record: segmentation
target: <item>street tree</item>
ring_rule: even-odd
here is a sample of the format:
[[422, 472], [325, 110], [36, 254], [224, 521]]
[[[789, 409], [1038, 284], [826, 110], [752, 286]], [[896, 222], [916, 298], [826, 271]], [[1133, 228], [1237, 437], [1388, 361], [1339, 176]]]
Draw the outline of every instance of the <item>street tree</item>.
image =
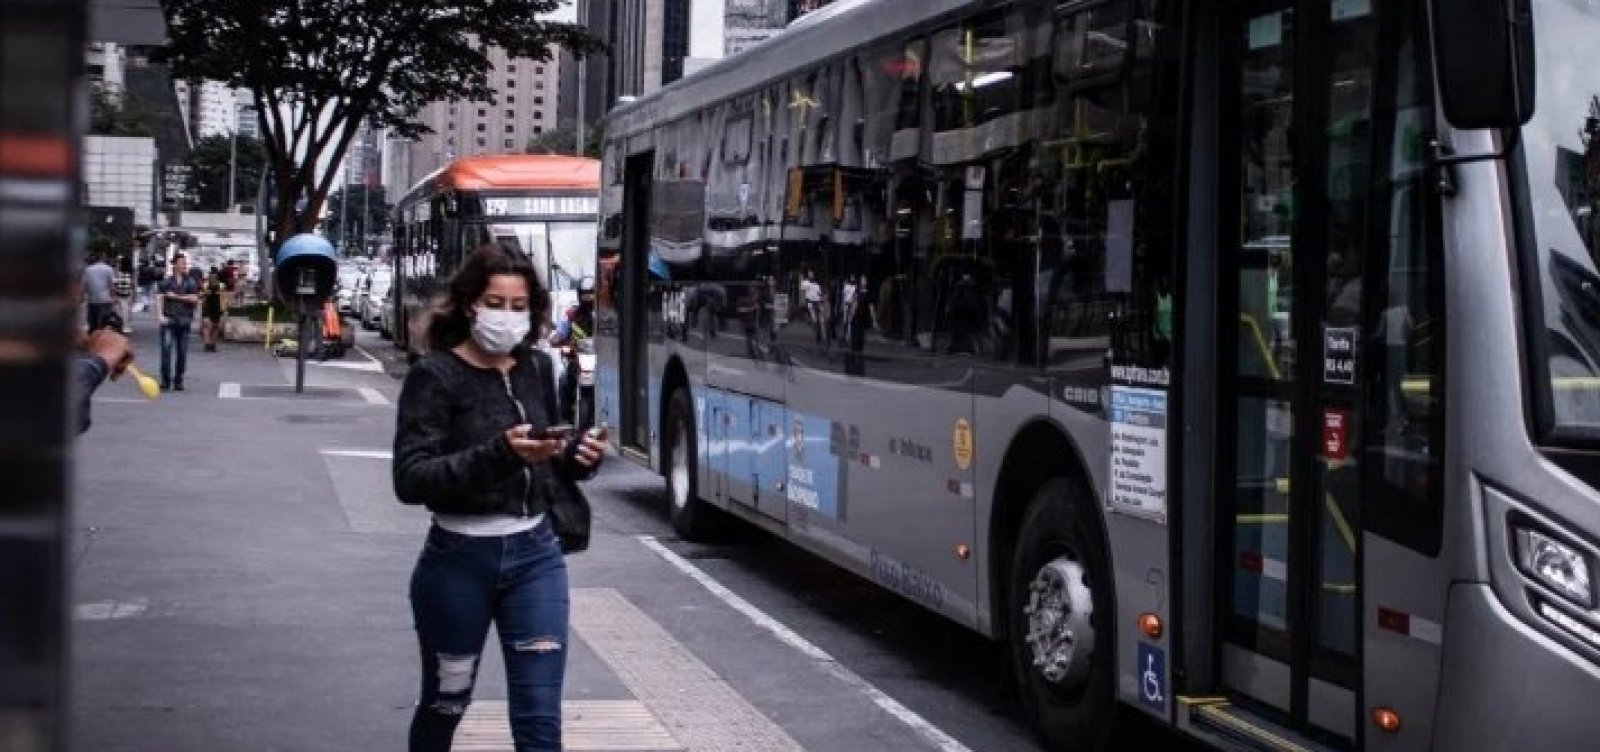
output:
[[[529, 139], [525, 151], [530, 154], [546, 154], [575, 155], [578, 135], [576, 120], [565, 120], [555, 127], [534, 135]], [[598, 157], [603, 133], [600, 127], [592, 126], [585, 133], [585, 145], [581, 156]]]
[[345, 245], [361, 247], [361, 238], [373, 238], [387, 232], [390, 226], [389, 217], [393, 207], [388, 202], [384, 186], [378, 185], [370, 187], [358, 183], [342, 187], [331, 193], [328, 199], [329, 213], [323, 223], [327, 234], [349, 238]]
[[578, 25], [542, 19], [566, 0], [465, 0], [453, 3], [391, 2], [384, 0], [330, 0], [318, 4], [288, 0], [164, 0], [170, 40], [161, 55], [177, 77], [219, 80], [252, 92], [273, 185], [269, 225], [278, 240], [315, 228], [337, 170], [361, 124], [387, 129], [400, 138], [415, 138], [432, 131], [416, 117], [431, 102], [455, 100], [495, 103], [489, 47], [500, 47], [513, 57], [549, 61], [560, 47], [580, 56], [603, 48]]
[[89, 96], [90, 114], [89, 131], [91, 135], [126, 136], [149, 136], [153, 133], [149, 108], [128, 93], [116, 90], [103, 84], [97, 84], [90, 87]]
[[236, 136], [230, 148], [230, 137], [223, 135], [214, 135], [203, 138], [196, 142], [190, 154], [191, 186], [197, 197], [196, 208], [201, 211], [223, 211], [228, 210], [230, 162], [234, 181], [234, 200], [238, 203], [254, 203], [259, 183], [266, 160], [259, 141], [249, 136]]

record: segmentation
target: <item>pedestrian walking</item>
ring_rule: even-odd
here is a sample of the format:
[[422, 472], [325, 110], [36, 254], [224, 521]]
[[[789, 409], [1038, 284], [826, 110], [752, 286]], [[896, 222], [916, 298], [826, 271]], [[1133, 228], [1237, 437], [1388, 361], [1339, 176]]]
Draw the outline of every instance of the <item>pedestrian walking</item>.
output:
[[201, 312], [201, 332], [204, 351], [215, 352], [218, 335], [225, 310], [224, 303], [225, 287], [217, 270], [213, 268], [200, 288]]
[[409, 731], [410, 752], [447, 752], [472, 695], [481, 651], [491, 622], [500, 636], [506, 669], [510, 725], [517, 752], [561, 749], [561, 697], [568, 651], [569, 591], [562, 546], [557, 537], [564, 490], [595, 473], [604, 449], [597, 437], [572, 438], [551, 425], [557, 413], [550, 356], [528, 344], [535, 329], [545, 331], [550, 299], [527, 257], [492, 244], [477, 248], [449, 283], [445, 299], [426, 325], [427, 352], [409, 371], [399, 400], [392, 478], [400, 502], [427, 506], [434, 516], [409, 586], [421, 657], [422, 689]]
[[87, 328], [91, 330], [98, 329], [103, 318], [113, 311], [114, 301], [113, 294], [113, 286], [115, 279], [115, 271], [105, 260], [101, 253], [95, 252], [90, 257], [90, 264], [83, 272], [83, 285], [86, 297], [87, 321]]
[[822, 340], [822, 334], [824, 323], [822, 319], [823, 289], [815, 280], [811, 272], [807, 272], [801, 284], [801, 293], [807, 309], [808, 317], [811, 321], [814, 329], [816, 341], [820, 344]]
[[[133, 334], [132, 323], [132, 305], [135, 294], [135, 287], [131, 274], [120, 269], [114, 276], [113, 287], [114, 310], [123, 323], [122, 334]], [[124, 270], [129, 265], [123, 264]]]
[[188, 263], [185, 255], [179, 253], [174, 255], [172, 263], [172, 275], [162, 280], [157, 286], [156, 309], [160, 326], [161, 360], [161, 386], [164, 391], [184, 391], [188, 342], [196, 309], [199, 303], [198, 286], [188, 272]]

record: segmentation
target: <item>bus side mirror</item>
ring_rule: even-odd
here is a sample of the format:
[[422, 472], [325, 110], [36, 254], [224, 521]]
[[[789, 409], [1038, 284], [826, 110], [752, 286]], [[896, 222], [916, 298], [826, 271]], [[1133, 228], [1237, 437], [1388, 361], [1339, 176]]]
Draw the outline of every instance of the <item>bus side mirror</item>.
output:
[[1534, 66], [1532, 18], [1528, 0], [1429, 0], [1429, 11], [1436, 52], [1441, 101], [1446, 119], [1458, 129], [1507, 128], [1523, 125], [1531, 118], [1534, 108]]

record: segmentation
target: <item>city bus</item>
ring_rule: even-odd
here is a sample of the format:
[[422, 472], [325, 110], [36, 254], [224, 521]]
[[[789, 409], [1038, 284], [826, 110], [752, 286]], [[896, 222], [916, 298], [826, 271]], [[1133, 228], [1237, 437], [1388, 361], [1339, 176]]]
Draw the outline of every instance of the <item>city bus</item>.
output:
[[552, 318], [576, 302], [578, 284], [595, 266], [599, 172], [599, 160], [560, 155], [497, 155], [458, 158], [418, 182], [395, 205], [394, 238], [391, 254], [394, 272], [393, 311], [395, 344], [413, 355], [419, 350], [414, 327], [468, 253], [485, 242], [497, 242], [532, 258], [552, 296]]
[[837, 3], [797, 22], [753, 53], [715, 65], [609, 113], [603, 149], [598, 272], [598, 411], [620, 453], [664, 475], [671, 523], [686, 539], [709, 535], [732, 517], [752, 523], [1006, 646], [1022, 712], [1052, 749], [1098, 749], [1116, 713], [1141, 713], [1220, 750], [1590, 750], [1600, 738], [1600, 615], [1594, 582], [1600, 549], [1600, 9], [1593, 0], [1012, 0]]

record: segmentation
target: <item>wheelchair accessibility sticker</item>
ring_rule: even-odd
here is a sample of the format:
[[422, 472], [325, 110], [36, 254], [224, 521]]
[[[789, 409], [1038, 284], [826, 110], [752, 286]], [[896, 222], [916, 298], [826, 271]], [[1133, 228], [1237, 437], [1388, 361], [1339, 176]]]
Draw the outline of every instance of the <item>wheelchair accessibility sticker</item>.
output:
[[1157, 647], [1139, 641], [1137, 648], [1137, 657], [1139, 672], [1140, 699], [1142, 703], [1154, 710], [1164, 712], [1166, 708], [1166, 671], [1164, 651]]

